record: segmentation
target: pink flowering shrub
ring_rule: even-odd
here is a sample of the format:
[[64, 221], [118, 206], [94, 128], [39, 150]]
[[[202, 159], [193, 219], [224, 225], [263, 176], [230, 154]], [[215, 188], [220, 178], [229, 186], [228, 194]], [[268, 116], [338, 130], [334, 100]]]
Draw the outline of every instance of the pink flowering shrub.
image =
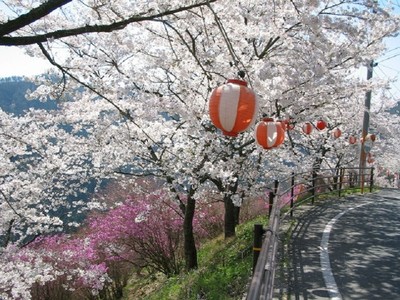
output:
[[[306, 190], [306, 186], [303, 184], [298, 184], [294, 186], [293, 197], [293, 201], [294, 203], [298, 200], [301, 195], [303, 195]], [[289, 206], [291, 201], [291, 192], [289, 189], [287, 192], [282, 195], [279, 196], [279, 201], [281, 209], [282, 208], [286, 206]], [[269, 198], [270, 190], [265, 191], [266, 199], [266, 205], [267, 211], [269, 208]]]
[[[305, 188], [306, 187], [302, 184], [299, 184], [294, 187], [293, 196], [293, 202], [296, 202], [300, 195], [304, 192]], [[280, 203], [281, 207], [286, 207], [284, 206], [290, 205], [291, 199], [291, 191], [288, 191], [288, 192], [281, 196], [280, 199]]]
[[[73, 235], [61, 234], [39, 238], [28, 247], [36, 253], [36, 258], [40, 258], [50, 266], [52, 276], [49, 280], [32, 284], [31, 293], [34, 299], [41, 299], [45, 295], [52, 299], [63, 297], [69, 299], [89, 299], [94, 296], [103, 299], [110, 299], [122, 296], [122, 291], [132, 270], [145, 268], [148, 272], [157, 271], [169, 275], [179, 273], [183, 265], [182, 234], [182, 227], [183, 219], [177, 204], [169, 199], [166, 194], [160, 192], [145, 196], [140, 195], [131, 196], [121, 204], [105, 212], [92, 213], [87, 219], [80, 231]], [[199, 226], [201, 222], [196, 222], [200, 234], [204, 234]], [[111, 290], [114, 295], [109, 295]]]
[[89, 217], [87, 221], [87, 227], [84, 232], [91, 241], [96, 244], [97, 248], [107, 260], [120, 260], [129, 262], [138, 268], [147, 267], [168, 275], [179, 273], [182, 263], [182, 254], [180, 249], [182, 241], [182, 226], [183, 220], [178, 208], [177, 204], [168, 201], [164, 195], [160, 194], [155, 194], [146, 196], [131, 196], [122, 204], [104, 214], [95, 214]]
[[53, 269], [51, 264], [45, 261], [33, 250], [25, 248], [21, 249], [10, 243], [6, 248], [1, 249], [0, 256], [0, 262], [2, 267], [0, 269], [0, 299], [4, 300], [15, 299], [31, 299], [30, 288], [36, 283], [45, 283], [55, 279]]
[[269, 200], [264, 197], [255, 197], [257, 198], [252, 198], [247, 200], [243, 202], [242, 206], [240, 208], [240, 221], [243, 222], [247, 221], [255, 217], [255, 216], [264, 215], [268, 215], [268, 201]]
[[62, 234], [47, 236], [39, 239], [30, 246], [31, 250], [35, 250], [37, 257], [41, 257], [41, 259], [52, 266], [52, 272], [54, 280], [47, 282], [39, 282], [39, 285], [34, 286], [34, 290], [37, 294], [35, 298], [39, 298], [45, 292], [39, 287], [42, 286], [49, 294], [49, 286], [55, 287], [61, 285], [65, 291], [56, 290], [58, 294], [70, 294], [69, 298], [74, 298], [70, 295], [84, 293], [89, 290], [91, 295], [97, 295], [106, 286], [112, 281], [107, 272], [108, 271], [107, 262], [103, 260], [96, 248], [96, 246], [90, 238], [72, 235]]
[[73, 294], [77, 295], [83, 291], [90, 291], [89, 294], [96, 295], [111, 281], [107, 273], [107, 267], [105, 262], [100, 260], [88, 240], [63, 234], [40, 238], [24, 248], [18, 248], [10, 246], [3, 251], [1, 259], [4, 267], [0, 272], [0, 299], [84, 299], [80, 296], [73, 297]]
[[[167, 193], [160, 190], [146, 195], [130, 195], [121, 203], [121, 194], [118, 195], [118, 204], [105, 211], [92, 212], [79, 231], [73, 234], [59, 234], [40, 237], [23, 249], [16, 249], [6, 258], [15, 261], [10, 267], [15, 269], [15, 264], [30, 266], [33, 271], [26, 276], [24, 288], [11, 281], [5, 282], [0, 289], [0, 299], [111, 299], [120, 298], [128, 279], [135, 270], [140, 275], [141, 271], [152, 272], [162, 272], [168, 276], [179, 273], [183, 266], [183, 214], [177, 202], [171, 199]], [[221, 233], [223, 229], [223, 203], [217, 201], [211, 202], [198, 200], [193, 225], [198, 244]], [[249, 202], [246, 214], [249, 218], [250, 208], [255, 204]]]

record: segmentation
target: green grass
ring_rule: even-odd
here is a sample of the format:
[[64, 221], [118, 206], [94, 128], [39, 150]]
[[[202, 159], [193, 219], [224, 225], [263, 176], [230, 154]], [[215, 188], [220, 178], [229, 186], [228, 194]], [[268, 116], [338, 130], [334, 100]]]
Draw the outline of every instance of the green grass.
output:
[[[329, 191], [321, 193], [317, 193], [315, 196], [314, 200], [314, 204], [317, 204], [322, 202], [325, 200], [333, 199], [335, 198], [340, 199], [352, 194], [361, 194], [361, 190], [358, 186], [353, 188], [346, 188], [342, 189], [340, 194], [340, 198], [339, 198], [339, 194], [338, 190]], [[311, 192], [309, 192], [302, 195], [297, 199], [296, 203], [298, 203], [298, 205], [306, 204], [311, 204], [312, 202], [312, 196]], [[370, 192], [370, 190], [369, 186], [364, 188], [364, 193], [366, 194]], [[379, 190], [377, 187], [373, 187], [372, 192]]]
[[[154, 291], [145, 296], [139, 298], [141, 299], [156, 300], [183, 299], [187, 300], [210, 299], [216, 300], [235, 299], [242, 299], [251, 275], [253, 254], [252, 252], [254, 224], [266, 224], [266, 217], [263, 216], [238, 226], [236, 232], [236, 237], [225, 239], [221, 236], [206, 243], [199, 249], [198, 256], [199, 269], [170, 278], [153, 278], [158, 283], [153, 287]], [[150, 283], [148, 278], [143, 282], [136, 282], [133, 286], [132, 284], [127, 288], [132, 291], [140, 286]], [[139, 299], [136, 294], [136, 298], [130, 297], [125, 297], [125, 299]]]

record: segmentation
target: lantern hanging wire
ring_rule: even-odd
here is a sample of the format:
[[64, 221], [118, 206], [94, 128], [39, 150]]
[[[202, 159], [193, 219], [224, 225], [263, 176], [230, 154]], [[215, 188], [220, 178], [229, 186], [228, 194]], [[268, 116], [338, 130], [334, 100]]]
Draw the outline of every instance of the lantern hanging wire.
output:
[[[214, 18], [218, 28], [220, 31], [225, 43], [226, 43], [229, 53], [231, 56], [233, 61], [233, 65], [240, 71], [238, 72], [242, 72], [246, 75], [247, 74], [246, 69], [243, 63], [235, 52], [235, 51], [230, 40], [226, 31], [220, 19], [217, 14], [213, 9], [209, 2], [207, 5], [210, 10], [214, 16]], [[249, 81], [249, 85], [253, 90], [253, 86], [251, 82], [252, 81]], [[239, 68], [240, 64], [241, 68]]]

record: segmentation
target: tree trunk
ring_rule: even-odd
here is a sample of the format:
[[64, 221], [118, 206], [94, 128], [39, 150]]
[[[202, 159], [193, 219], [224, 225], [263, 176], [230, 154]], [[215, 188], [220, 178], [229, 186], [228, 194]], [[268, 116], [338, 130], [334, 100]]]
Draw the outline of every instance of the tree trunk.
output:
[[225, 194], [224, 197], [225, 214], [224, 219], [224, 226], [225, 238], [227, 238], [235, 236], [235, 228], [236, 224], [235, 219], [235, 207], [233, 203], [230, 195]]
[[235, 223], [236, 226], [239, 225], [240, 209], [240, 207], [238, 206], [234, 206]]
[[198, 268], [197, 257], [197, 252], [193, 230], [193, 221], [195, 210], [195, 200], [189, 195], [185, 209], [183, 229], [184, 231], [184, 246], [185, 262], [186, 270], [190, 270]]

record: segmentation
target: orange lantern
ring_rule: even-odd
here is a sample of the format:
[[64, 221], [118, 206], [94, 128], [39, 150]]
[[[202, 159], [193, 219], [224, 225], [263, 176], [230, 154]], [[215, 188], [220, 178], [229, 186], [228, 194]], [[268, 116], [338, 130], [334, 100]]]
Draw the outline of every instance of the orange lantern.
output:
[[291, 118], [287, 119], [281, 121], [285, 131], [292, 130], [295, 128], [294, 120]]
[[368, 134], [364, 137], [366, 138], [361, 138], [360, 140], [363, 146], [363, 149], [365, 153], [369, 153], [370, 152], [376, 138], [376, 136], [371, 134]]
[[316, 126], [318, 130], [323, 130], [327, 127], [327, 123], [323, 120], [321, 119], [317, 121]]
[[369, 134], [369, 138], [370, 138], [372, 142], [375, 142], [376, 138], [376, 135], [374, 134]]
[[283, 127], [281, 122], [275, 122], [270, 118], [265, 118], [256, 125], [255, 134], [256, 139], [257, 143], [265, 149], [269, 149], [277, 147], [283, 143], [285, 136], [285, 131]]
[[357, 138], [354, 136], [350, 136], [349, 139], [349, 143], [351, 144], [355, 144], [357, 142]]
[[293, 119], [289, 119], [288, 121], [287, 119], [287, 130], [293, 130], [295, 128], [295, 124]]
[[231, 136], [236, 136], [241, 132], [245, 131], [254, 123], [256, 115], [257, 105], [256, 97], [253, 91], [247, 87], [247, 82], [236, 79], [230, 79], [227, 83], [215, 89], [212, 93], [209, 103], [209, 110], [211, 121], [217, 128], [221, 129], [224, 135]]
[[336, 139], [340, 137], [342, 133], [340, 129], [339, 128], [335, 128], [332, 133], [333, 137]]
[[312, 128], [313, 128], [311, 123], [307, 122], [303, 125], [302, 129], [304, 133], [308, 135], [312, 132]]

